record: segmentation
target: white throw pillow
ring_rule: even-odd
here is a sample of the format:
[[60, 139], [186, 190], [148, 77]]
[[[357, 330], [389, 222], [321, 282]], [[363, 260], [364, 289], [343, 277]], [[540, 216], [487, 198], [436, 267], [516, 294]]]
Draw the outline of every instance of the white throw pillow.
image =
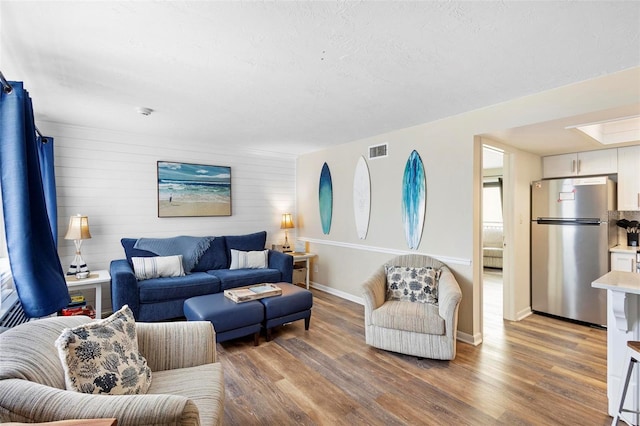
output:
[[137, 280], [143, 280], [162, 277], [173, 277], [184, 276], [185, 274], [182, 261], [182, 255], [175, 255], [173, 256], [137, 257], [133, 257], [132, 260], [135, 275]]
[[152, 373], [144, 357], [139, 353], [137, 340], [135, 320], [130, 308], [126, 305], [106, 319], [94, 321], [74, 328], [66, 328], [55, 342], [64, 370], [67, 390], [95, 394], [123, 395], [128, 394], [144, 394], [150, 386]]
[[260, 251], [242, 251], [231, 249], [231, 262], [230, 269], [257, 269], [266, 268], [268, 264], [268, 250]]

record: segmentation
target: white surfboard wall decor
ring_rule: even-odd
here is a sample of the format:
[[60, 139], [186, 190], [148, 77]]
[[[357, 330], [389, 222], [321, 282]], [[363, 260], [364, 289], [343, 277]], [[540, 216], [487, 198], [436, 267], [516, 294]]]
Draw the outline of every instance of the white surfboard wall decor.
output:
[[358, 161], [355, 170], [353, 185], [353, 203], [355, 222], [357, 234], [360, 239], [366, 239], [370, 218], [371, 196], [370, 175], [366, 160], [362, 155]]

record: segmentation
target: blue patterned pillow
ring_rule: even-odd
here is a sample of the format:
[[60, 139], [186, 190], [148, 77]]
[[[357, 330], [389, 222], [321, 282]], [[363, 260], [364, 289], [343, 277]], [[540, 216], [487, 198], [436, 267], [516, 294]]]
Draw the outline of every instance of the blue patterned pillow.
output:
[[146, 393], [151, 383], [151, 372], [144, 357], [139, 353], [136, 332], [135, 320], [130, 308], [126, 305], [106, 319], [94, 321], [77, 327], [65, 329], [55, 343], [63, 366], [67, 390], [72, 390], [85, 393], [118, 395]]
[[440, 271], [429, 267], [423, 267], [417, 268], [413, 267], [393, 266], [385, 266], [387, 277], [387, 300], [396, 300], [414, 302], [438, 304], [438, 282]]

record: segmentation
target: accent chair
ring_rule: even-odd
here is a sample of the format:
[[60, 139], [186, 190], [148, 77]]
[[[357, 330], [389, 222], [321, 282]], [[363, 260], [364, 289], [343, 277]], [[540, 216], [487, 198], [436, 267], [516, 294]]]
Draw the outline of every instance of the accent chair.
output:
[[[362, 286], [365, 310], [365, 338], [368, 345], [381, 349], [419, 357], [446, 360], [453, 360], [456, 355], [456, 335], [458, 319], [458, 309], [462, 296], [460, 288], [453, 274], [445, 264], [431, 257], [424, 255], [411, 254], [395, 257], [380, 267], [375, 272]], [[391, 299], [388, 292], [387, 267], [401, 267], [411, 273], [410, 269], [415, 268], [433, 269], [437, 283], [437, 288], [433, 295], [437, 300], [430, 299], [430, 303], [424, 303], [425, 296], [421, 290], [417, 291], [413, 301]]]

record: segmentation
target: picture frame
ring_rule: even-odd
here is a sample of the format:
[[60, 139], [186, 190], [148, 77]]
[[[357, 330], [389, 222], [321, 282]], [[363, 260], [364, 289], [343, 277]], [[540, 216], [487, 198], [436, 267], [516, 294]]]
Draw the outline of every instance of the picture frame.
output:
[[294, 251], [297, 253], [306, 253], [307, 249], [307, 245], [305, 241], [297, 240], [295, 242]]
[[157, 161], [157, 195], [158, 217], [190, 217], [231, 216], [232, 212], [231, 181], [231, 167], [166, 161]]

